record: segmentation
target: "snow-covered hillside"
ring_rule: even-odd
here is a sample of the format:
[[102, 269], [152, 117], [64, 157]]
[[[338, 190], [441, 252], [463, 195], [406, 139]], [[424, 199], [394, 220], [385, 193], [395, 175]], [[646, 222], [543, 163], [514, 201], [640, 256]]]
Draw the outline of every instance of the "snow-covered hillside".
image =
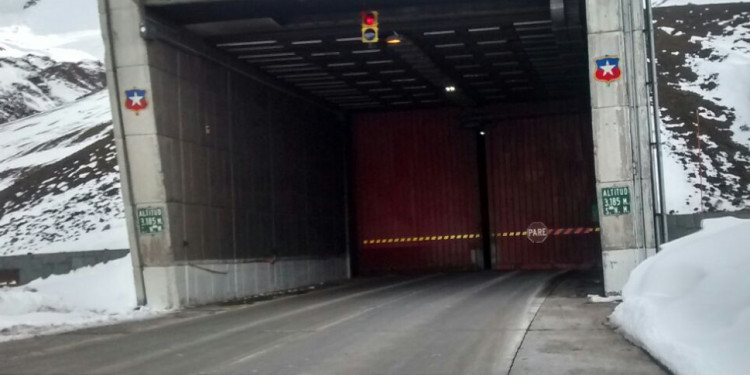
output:
[[672, 6], [693, 5], [719, 4], [730, 3], [734, 3], [749, 2], [744, 0], [681, 0], [653, 0], [651, 4], [655, 7], [668, 7]]
[[101, 89], [105, 86], [104, 66], [101, 62], [103, 45], [101, 33], [99, 29], [96, 0], [31, 0], [1, 0], [0, 5], [0, 124], [49, 110]]
[[103, 45], [99, 28], [97, 0], [1, 0], [0, 5], [0, 255], [12, 255], [29, 253], [128, 248], [112, 125], [110, 104], [106, 90], [104, 68], [101, 61]]
[[105, 84], [104, 70], [102, 63], [95, 61], [69, 62], [58, 62], [46, 56], [30, 54], [21, 55], [21, 51], [5, 46], [0, 38], [0, 123], [22, 118], [52, 109], [95, 91], [101, 90]]
[[128, 248], [111, 116], [107, 91], [103, 90], [80, 100], [50, 111], [20, 120], [0, 125], [0, 238], [0, 255], [6, 255], [45, 252]]
[[[689, 213], [699, 211], [703, 193], [703, 210], [739, 210], [750, 206], [750, 11], [750, 3], [695, 5], [655, 8], [657, 58], [659, 71], [659, 88], [666, 145], [665, 162], [668, 209], [674, 213]], [[700, 123], [701, 142], [698, 148], [698, 123]], [[680, 2], [669, 0], [664, 5]]]

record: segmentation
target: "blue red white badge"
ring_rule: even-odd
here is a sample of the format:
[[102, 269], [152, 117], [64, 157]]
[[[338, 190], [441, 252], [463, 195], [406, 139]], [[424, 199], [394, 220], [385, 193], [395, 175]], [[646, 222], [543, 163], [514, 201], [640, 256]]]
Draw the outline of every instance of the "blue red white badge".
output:
[[595, 79], [602, 82], [609, 83], [619, 80], [623, 74], [620, 65], [620, 58], [615, 55], [605, 55], [594, 60], [597, 68], [595, 72]]
[[140, 111], [146, 109], [148, 106], [148, 102], [146, 99], [146, 90], [140, 89], [125, 90], [126, 101], [125, 99], [125, 105], [126, 109], [134, 111], [137, 116]]

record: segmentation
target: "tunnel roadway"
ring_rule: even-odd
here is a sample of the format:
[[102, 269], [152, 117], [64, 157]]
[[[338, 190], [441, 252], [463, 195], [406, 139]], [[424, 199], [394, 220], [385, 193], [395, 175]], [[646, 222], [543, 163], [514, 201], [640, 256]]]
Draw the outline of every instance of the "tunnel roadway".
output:
[[151, 320], [95, 328], [53, 336], [0, 344], [0, 374], [282, 374], [286, 375], [391, 374], [507, 374], [514, 356], [554, 274], [549, 272], [481, 272], [427, 275], [416, 277], [388, 277], [360, 280], [308, 293], [240, 306], [217, 306], [192, 309]]

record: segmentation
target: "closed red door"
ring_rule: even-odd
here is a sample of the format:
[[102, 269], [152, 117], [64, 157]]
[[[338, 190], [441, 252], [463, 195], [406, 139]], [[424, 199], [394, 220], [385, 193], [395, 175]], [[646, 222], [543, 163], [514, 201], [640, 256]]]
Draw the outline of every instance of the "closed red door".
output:
[[[538, 117], [499, 121], [487, 131], [487, 164], [491, 236], [496, 258], [496, 267], [502, 269], [530, 269], [583, 268], [599, 262], [600, 256], [599, 230], [596, 215], [596, 201], [590, 114], [582, 113]], [[546, 224], [548, 237], [542, 243], [538, 243], [539, 237], [529, 240], [527, 230], [531, 224], [539, 222]], [[536, 229], [533, 234], [539, 235]]]
[[477, 253], [481, 253], [479, 198], [475, 134], [460, 127], [457, 110], [440, 110], [410, 111], [356, 115], [353, 122], [353, 142], [358, 250], [359, 269], [362, 274], [468, 269], [477, 267]]
[[[358, 269], [362, 274], [477, 269], [482, 267], [482, 232], [481, 207], [487, 207], [489, 214], [489, 233], [495, 269], [530, 269], [583, 268], [599, 262], [600, 250], [597, 219], [590, 117], [587, 113], [545, 116], [496, 121], [484, 131], [488, 202], [480, 202], [477, 131], [461, 128], [458, 110], [445, 109], [364, 114], [354, 117], [353, 136], [355, 207]], [[544, 223], [548, 236], [540, 242], [539, 224], [535, 224], [535, 238], [529, 240], [527, 230], [532, 223]]]

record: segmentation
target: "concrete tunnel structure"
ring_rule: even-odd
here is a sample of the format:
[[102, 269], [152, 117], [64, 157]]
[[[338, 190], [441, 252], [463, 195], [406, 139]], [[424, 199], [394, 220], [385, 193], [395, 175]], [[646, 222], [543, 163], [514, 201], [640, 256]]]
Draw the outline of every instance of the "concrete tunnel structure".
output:
[[[603, 267], [606, 292], [619, 294], [632, 268], [656, 251], [659, 234], [658, 194], [654, 194], [655, 146], [649, 87], [647, 12], [639, 0], [476, 0], [460, 2], [441, 0], [381, 0], [366, 6], [347, 0], [304, 1], [172, 0], [99, 0], [107, 54], [107, 70], [139, 302], [161, 308], [211, 303], [364, 275], [484, 269], [539, 269]], [[361, 42], [360, 12], [379, 11], [380, 42], [368, 45]], [[397, 45], [385, 40], [396, 32], [403, 40]]]

